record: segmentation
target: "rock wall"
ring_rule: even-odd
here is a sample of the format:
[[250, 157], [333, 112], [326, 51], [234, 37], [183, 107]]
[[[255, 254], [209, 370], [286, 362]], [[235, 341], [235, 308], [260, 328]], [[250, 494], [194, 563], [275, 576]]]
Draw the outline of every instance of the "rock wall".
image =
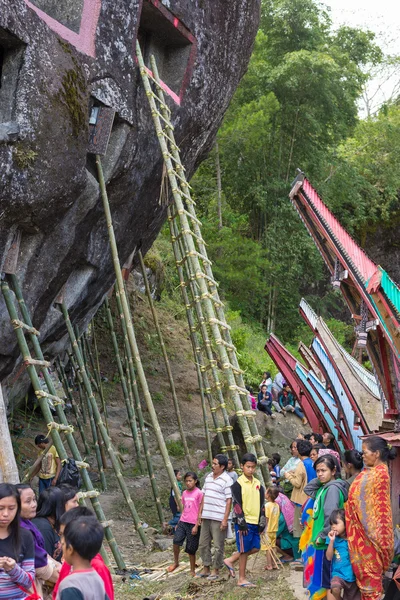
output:
[[[52, 304], [65, 284], [65, 299], [74, 323], [85, 327], [114, 281], [107, 234], [92, 157], [87, 154], [89, 108], [94, 103], [111, 106], [117, 111], [107, 154], [103, 161], [121, 261], [125, 261], [136, 247], [148, 251], [166, 218], [166, 208], [159, 203], [162, 160], [134, 55], [135, 43], [142, 14], [156, 15], [161, 28], [169, 10], [173, 25], [190, 32], [191, 45], [181, 90], [169, 99], [176, 135], [189, 177], [211, 148], [226, 108], [247, 66], [258, 24], [260, 0], [105, 0], [84, 0], [59, 3], [47, 0], [0, 0], [0, 57], [1, 63], [0, 114], [0, 267], [17, 228], [23, 233], [17, 272], [35, 325], [41, 332], [41, 339], [50, 355], [59, 352], [65, 344], [65, 329], [60, 314]], [[19, 353], [4, 304], [0, 298], [0, 381], [12, 372], [18, 362]]]

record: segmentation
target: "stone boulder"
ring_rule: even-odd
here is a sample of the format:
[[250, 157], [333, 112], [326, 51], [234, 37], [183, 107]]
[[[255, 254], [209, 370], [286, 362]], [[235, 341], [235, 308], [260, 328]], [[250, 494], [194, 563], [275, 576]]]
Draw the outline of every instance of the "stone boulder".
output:
[[[75, 325], [84, 329], [115, 280], [93, 156], [87, 154], [89, 113], [92, 106], [110, 106], [116, 111], [110, 142], [103, 163], [120, 256], [122, 264], [139, 247], [145, 255], [166, 219], [166, 205], [159, 202], [163, 164], [134, 53], [138, 34], [145, 52], [153, 52], [159, 60], [176, 135], [189, 178], [213, 144], [216, 133], [231, 98], [247, 66], [258, 24], [261, 0], [119, 0], [67, 0], [63, 3], [46, 0], [0, 0], [0, 57], [1, 63], [0, 112], [0, 158], [1, 172], [0, 201], [0, 268], [17, 229], [22, 233], [17, 273], [35, 325], [41, 332], [41, 340], [51, 358], [65, 347], [65, 328], [60, 314], [54, 306], [55, 299], [65, 284], [65, 300]], [[3, 301], [0, 299], [0, 382], [15, 369], [19, 354]]]

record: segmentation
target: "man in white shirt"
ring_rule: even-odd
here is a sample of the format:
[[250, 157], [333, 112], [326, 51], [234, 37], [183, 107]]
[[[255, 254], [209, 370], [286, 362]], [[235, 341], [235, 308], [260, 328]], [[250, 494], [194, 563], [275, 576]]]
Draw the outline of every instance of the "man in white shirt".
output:
[[[200, 507], [198, 524], [201, 525], [201, 529], [199, 545], [199, 550], [203, 563], [203, 570], [196, 577], [206, 577], [213, 580], [218, 579], [219, 571], [223, 567], [224, 550], [224, 546], [232, 500], [231, 486], [233, 482], [232, 479], [226, 471], [228, 464], [228, 457], [222, 454], [219, 454], [214, 457], [212, 464], [212, 472], [206, 477], [203, 488], [203, 499]], [[215, 554], [213, 560], [211, 553], [211, 545], [214, 541]]]

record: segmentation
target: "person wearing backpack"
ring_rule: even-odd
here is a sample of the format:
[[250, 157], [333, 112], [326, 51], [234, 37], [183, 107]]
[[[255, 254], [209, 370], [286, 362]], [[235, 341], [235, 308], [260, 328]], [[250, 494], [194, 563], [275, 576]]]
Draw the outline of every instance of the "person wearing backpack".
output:
[[57, 485], [57, 483], [61, 469], [61, 461], [54, 445], [49, 446], [50, 442], [46, 436], [40, 434], [35, 437], [35, 445], [42, 451], [40, 456], [41, 460], [38, 463], [35, 470], [31, 473], [31, 481], [35, 475], [39, 474], [39, 494], [48, 487]]

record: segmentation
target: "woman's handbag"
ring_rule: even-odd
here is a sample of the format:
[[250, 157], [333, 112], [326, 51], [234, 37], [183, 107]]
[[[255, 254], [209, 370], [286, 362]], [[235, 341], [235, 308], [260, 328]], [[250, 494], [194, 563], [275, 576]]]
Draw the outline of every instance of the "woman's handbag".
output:
[[43, 600], [41, 595], [38, 594], [36, 586], [34, 580], [33, 580], [30, 575], [29, 577], [31, 581], [31, 586], [33, 590], [33, 592], [32, 593], [25, 588], [17, 584], [17, 588], [18, 587], [27, 594], [28, 594], [24, 600]]

